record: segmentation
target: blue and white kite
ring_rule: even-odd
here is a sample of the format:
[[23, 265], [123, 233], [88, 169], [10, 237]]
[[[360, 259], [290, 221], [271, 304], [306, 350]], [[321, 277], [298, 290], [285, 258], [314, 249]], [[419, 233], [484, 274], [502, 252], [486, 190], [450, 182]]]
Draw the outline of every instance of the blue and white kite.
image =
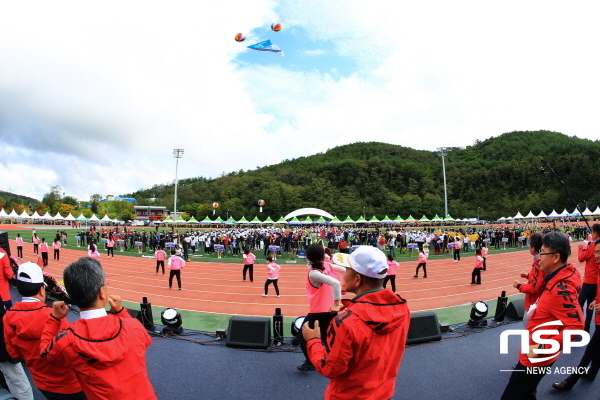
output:
[[282, 56], [284, 56], [284, 54], [277, 45], [272, 44], [270, 40], [267, 40], [248, 46], [247, 47], [254, 50], [272, 52], [280, 54]]

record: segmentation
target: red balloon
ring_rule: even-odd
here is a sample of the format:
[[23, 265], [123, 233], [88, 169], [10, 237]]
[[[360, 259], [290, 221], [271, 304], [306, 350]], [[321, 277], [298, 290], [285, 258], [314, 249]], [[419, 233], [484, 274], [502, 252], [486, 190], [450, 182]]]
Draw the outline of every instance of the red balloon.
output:
[[234, 39], [238, 42], [243, 42], [245, 39], [245, 35], [241, 33], [237, 33], [234, 37]]

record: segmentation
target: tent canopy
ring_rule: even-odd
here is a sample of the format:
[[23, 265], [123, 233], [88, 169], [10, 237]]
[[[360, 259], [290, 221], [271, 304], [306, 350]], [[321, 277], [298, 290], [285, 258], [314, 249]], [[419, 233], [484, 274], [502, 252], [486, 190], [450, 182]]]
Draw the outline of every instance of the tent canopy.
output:
[[304, 208], [293, 211], [283, 218], [287, 220], [291, 219], [295, 217], [306, 215], [312, 215], [321, 216], [329, 219], [333, 219], [335, 217], [334, 216], [327, 212], [323, 210], [315, 208]]

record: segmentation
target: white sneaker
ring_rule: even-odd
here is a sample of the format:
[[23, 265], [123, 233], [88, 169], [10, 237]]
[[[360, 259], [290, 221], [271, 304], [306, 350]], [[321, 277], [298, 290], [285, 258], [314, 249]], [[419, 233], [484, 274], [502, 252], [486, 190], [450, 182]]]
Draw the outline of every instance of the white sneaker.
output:
[[281, 296], [279, 295], [275, 296], [279, 298]]
[[267, 295], [266, 294], [262, 294], [262, 297], [267, 297]]

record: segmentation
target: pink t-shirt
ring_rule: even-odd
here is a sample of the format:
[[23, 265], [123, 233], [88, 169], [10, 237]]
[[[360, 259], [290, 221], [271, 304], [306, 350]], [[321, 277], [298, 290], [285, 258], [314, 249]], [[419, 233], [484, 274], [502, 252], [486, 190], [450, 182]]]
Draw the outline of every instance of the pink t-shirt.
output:
[[176, 255], [170, 257], [168, 263], [168, 267], [173, 270], [179, 270], [183, 268], [185, 264], [185, 261], [180, 257]]
[[419, 263], [426, 263], [428, 257], [426, 253], [419, 253], [418, 258]]
[[16, 245], [20, 247], [24, 246], [23, 245], [23, 238], [21, 237], [17, 237], [16, 240]]
[[277, 264], [273, 262], [272, 262], [267, 265], [268, 276], [267, 278], [271, 280], [278, 279], [279, 275], [279, 272], [281, 267]]
[[155, 256], [157, 261], [164, 261], [165, 259], [166, 254], [164, 250], [156, 250], [155, 252]]
[[253, 264], [256, 258], [256, 256], [251, 252], [247, 254], [243, 254], [243, 261], [244, 265], [248, 265]]
[[482, 256], [479, 256], [475, 257], [475, 268], [483, 269], [483, 258]]
[[39, 244], [40, 242], [38, 237], [34, 237], [32, 241], [34, 245], [35, 244]]
[[48, 244], [45, 242], [41, 242], [39, 248], [40, 246], [40, 251], [43, 252], [48, 252]]
[[53, 244], [53, 248], [56, 250], [60, 249], [61, 248], [61, 244], [60, 241], [55, 241]]
[[484, 247], [481, 249], [482, 257], [484, 257], [484, 258], [488, 256], [488, 249], [485, 247]]
[[387, 275], [396, 275], [396, 270], [398, 266], [398, 264], [395, 260], [389, 261], [389, 260], [387, 261], [388, 267]]
[[88, 257], [94, 258], [98, 259], [100, 255], [98, 251], [91, 252], [93, 251], [89, 250], [88, 251]]
[[462, 243], [459, 239], [458, 241], [455, 241], [455, 245], [454, 248], [457, 249], [461, 249], [462, 247]]

